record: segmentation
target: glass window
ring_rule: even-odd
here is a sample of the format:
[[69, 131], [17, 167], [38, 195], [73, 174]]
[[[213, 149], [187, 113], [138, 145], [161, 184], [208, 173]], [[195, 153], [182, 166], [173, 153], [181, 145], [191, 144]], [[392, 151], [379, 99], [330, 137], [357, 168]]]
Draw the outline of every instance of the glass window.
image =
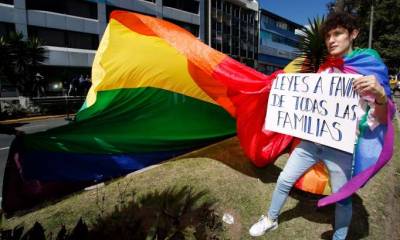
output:
[[284, 22], [277, 22], [276, 25], [278, 28], [285, 30], [287, 30], [288, 27], [286, 23]]
[[76, 16], [88, 18], [97, 19], [97, 3], [93, 2], [78, 0], [59, 1], [51, 0], [26, 0], [26, 9], [41, 10], [46, 11], [66, 14]]
[[175, 8], [197, 14], [199, 13], [199, 2], [194, 0], [163, 0], [163, 5], [169, 7]]
[[66, 31], [67, 37], [68, 47], [71, 48], [90, 49], [97, 49], [98, 45], [98, 36], [93, 34], [83, 33], [70, 31]]
[[271, 34], [272, 36], [272, 41], [275, 42], [287, 45], [292, 47], [296, 47], [298, 46], [298, 42], [295, 41], [291, 39], [275, 34]]
[[276, 21], [270, 17], [265, 15], [261, 15], [261, 28], [266, 29], [267, 29], [271, 26], [276, 26]]
[[295, 27], [292, 25], [288, 25], [288, 26], [287, 30], [294, 33], [295, 31]]
[[39, 38], [42, 42], [43, 45], [55, 46], [62, 47], [67, 47], [65, 32], [62, 30], [53, 29], [49, 28], [36, 27], [32, 26], [28, 26], [28, 35], [31, 37], [35, 37]]
[[13, 2], [15, 1], [11, 0], [0, 0], [0, 3], [9, 4], [9, 5], [13, 5]]
[[85, 33], [48, 28], [45, 28], [32, 26], [28, 26], [28, 35], [38, 37], [43, 43], [43, 45], [63, 47], [73, 48], [88, 49], [97, 49], [99, 42], [98, 35], [94, 34]]

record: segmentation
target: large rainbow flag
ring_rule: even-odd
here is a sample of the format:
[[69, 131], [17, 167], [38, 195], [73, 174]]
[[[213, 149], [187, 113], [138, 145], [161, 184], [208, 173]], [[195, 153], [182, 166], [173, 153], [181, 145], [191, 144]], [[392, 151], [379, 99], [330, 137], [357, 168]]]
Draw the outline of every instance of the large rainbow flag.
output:
[[[77, 113], [76, 121], [68, 125], [43, 132], [18, 137], [13, 143], [11, 147], [4, 180], [2, 207], [6, 211], [13, 211], [27, 205], [27, 199], [40, 200], [59, 190], [60, 182], [65, 187], [66, 183], [72, 183], [74, 190], [77, 183], [85, 185], [123, 175], [161, 161], [237, 134], [244, 152], [256, 166], [261, 167], [274, 162], [276, 158], [293, 147], [293, 137], [263, 130], [268, 96], [273, 80], [280, 71], [268, 76], [254, 70], [209, 47], [181, 28], [164, 20], [138, 14], [115, 10], [111, 15], [110, 21], [101, 41], [92, 67], [92, 85], [82, 109]], [[326, 193], [327, 179], [326, 174], [321, 166], [309, 171], [297, 185], [302, 189], [317, 193]], [[285, 71], [295, 71], [289, 67]], [[364, 183], [374, 174], [365, 179]], [[352, 188], [353, 193], [358, 188]]]

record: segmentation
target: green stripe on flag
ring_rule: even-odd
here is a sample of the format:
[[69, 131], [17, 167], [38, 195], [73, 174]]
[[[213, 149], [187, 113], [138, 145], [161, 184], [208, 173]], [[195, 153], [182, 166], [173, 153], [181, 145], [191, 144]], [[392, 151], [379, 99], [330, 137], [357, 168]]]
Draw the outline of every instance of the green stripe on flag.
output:
[[166, 90], [153, 88], [136, 88], [132, 89], [122, 89], [98, 92], [96, 103], [88, 108], [81, 110], [77, 115], [77, 121], [69, 125], [50, 130], [45, 132], [29, 135], [24, 138], [24, 143], [28, 149], [54, 152], [87, 153], [99, 154], [112, 153], [128, 153], [181, 150], [204, 145], [206, 143], [232, 136], [236, 132], [235, 121], [223, 108], [216, 105]]

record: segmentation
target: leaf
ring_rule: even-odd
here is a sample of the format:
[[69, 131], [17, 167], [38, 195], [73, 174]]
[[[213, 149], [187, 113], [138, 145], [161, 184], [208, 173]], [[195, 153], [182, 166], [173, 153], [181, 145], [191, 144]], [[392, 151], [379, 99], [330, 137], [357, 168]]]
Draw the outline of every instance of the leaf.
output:
[[60, 230], [57, 235], [56, 240], [65, 240], [67, 236], [66, 235], [67, 232], [65, 226], [66, 225], [62, 225], [61, 229]]
[[84, 240], [88, 239], [88, 229], [87, 225], [83, 222], [82, 218], [80, 218], [77, 224], [73, 230], [71, 234], [67, 239], [70, 240]]
[[37, 222], [35, 222], [34, 226], [23, 236], [21, 240], [46, 240], [45, 233], [44, 235], [44, 230], [41, 224]]

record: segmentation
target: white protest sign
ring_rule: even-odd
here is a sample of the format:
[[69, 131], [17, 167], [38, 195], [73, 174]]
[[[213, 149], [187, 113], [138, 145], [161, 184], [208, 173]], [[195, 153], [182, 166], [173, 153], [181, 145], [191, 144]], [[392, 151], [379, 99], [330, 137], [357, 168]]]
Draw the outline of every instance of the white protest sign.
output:
[[269, 97], [264, 129], [293, 136], [318, 143], [348, 152], [353, 154], [356, 135], [356, 129], [359, 118], [363, 116], [365, 112], [361, 106], [360, 96], [353, 90], [352, 81], [362, 75], [354, 74], [305, 74], [300, 73], [296, 74], [279, 74], [273, 83]]

